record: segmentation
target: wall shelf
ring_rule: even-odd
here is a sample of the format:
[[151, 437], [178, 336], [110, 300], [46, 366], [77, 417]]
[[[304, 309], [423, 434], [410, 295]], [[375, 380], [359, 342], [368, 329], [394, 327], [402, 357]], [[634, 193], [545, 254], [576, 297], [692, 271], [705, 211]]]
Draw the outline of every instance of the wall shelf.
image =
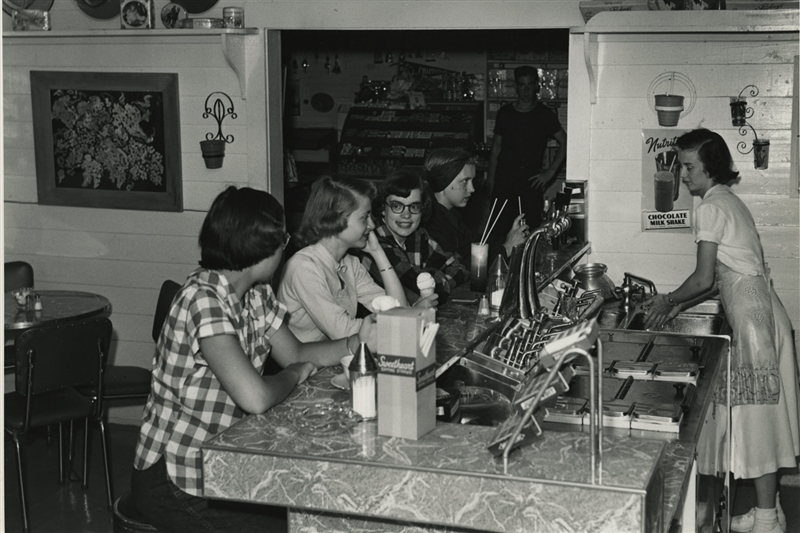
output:
[[585, 25], [570, 28], [570, 34], [583, 34], [584, 58], [588, 74], [590, 87], [590, 101], [593, 105], [597, 99], [597, 84], [595, 68], [597, 61], [597, 37], [601, 34], [671, 34], [704, 33], [708, 34], [727, 33], [798, 33], [800, 26], [800, 9], [777, 9], [771, 10], [690, 11], [653, 11], [601, 12], [592, 17]]
[[243, 29], [164, 29], [142, 30], [98, 30], [76, 31], [45, 31], [3, 32], [3, 41], [8, 42], [16, 41], [33, 43], [42, 40], [88, 38], [130, 38], [134, 40], [140, 40], [156, 38], [201, 37], [219, 36], [223, 54], [228, 64], [238, 78], [242, 100], [246, 100], [247, 94], [248, 77], [255, 66], [254, 61], [258, 56], [261, 45], [261, 35], [259, 30], [255, 28]]

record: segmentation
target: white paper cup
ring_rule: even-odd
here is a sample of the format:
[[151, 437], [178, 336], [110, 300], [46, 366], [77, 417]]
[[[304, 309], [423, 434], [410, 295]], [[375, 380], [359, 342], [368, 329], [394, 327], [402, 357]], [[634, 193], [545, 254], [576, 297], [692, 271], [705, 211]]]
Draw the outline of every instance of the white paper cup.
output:
[[349, 366], [354, 356], [352, 355], [348, 355], [341, 358], [340, 362], [344, 372], [345, 377], [349, 380], [350, 378], [349, 370]]

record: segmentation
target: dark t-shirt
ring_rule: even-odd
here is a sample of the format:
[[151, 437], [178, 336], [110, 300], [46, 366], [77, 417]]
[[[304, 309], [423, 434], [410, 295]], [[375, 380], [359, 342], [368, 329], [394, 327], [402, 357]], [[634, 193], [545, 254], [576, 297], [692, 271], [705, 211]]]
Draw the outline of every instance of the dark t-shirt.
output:
[[536, 106], [528, 112], [521, 112], [516, 110], [513, 103], [505, 105], [498, 111], [494, 133], [503, 137], [496, 170], [497, 182], [494, 186], [503, 189], [509, 188], [509, 192], [518, 193], [517, 188], [530, 188], [527, 179], [531, 176], [540, 172], [545, 148], [549, 139], [562, 129], [561, 125], [555, 113], [541, 102], [537, 102]]
[[[467, 225], [458, 208], [448, 209], [440, 204], [434, 196], [432, 202], [432, 211], [430, 217], [421, 224], [432, 239], [436, 241], [443, 250], [450, 253], [457, 253], [460, 257], [463, 265], [470, 269], [471, 257], [471, 243], [480, 241], [483, 228], [475, 229]], [[490, 264], [498, 254], [502, 254], [506, 260], [503, 244], [506, 235], [502, 235], [500, 239], [488, 239]]]

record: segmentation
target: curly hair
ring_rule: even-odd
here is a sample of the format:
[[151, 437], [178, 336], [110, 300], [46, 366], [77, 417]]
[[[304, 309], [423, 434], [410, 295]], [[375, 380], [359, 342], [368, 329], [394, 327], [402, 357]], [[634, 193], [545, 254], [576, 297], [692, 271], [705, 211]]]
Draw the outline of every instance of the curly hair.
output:
[[353, 178], [341, 177], [321, 176], [312, 186], [310, 196], [305, 208], [299, 229], [296, 235], [299, 246], [306, 246], [317, 243], [323, 238], [336, 235], [344, 230], [348, 224], [348, 217], [358, 208], [358, 196], [364, 197], [371, 201], [375, 196], [375, 187], [369, 182]]
[[199, 236], [199, 245], [201, 249], [200, 266], [207, 269], [240, 271], [258, 263], [267, 258], [272, 257], [285, 241], [284, 210], [280, 203], [269, 193], [247, 187], [239, 188], [230, 186], [216, 197], [204, 220]]
[[373, 214], [384, 213], [385, 201], [391, 195], [403, 198], [408, 198], [412, 191], [418, 189], [421, 191], [421, 198], [423, 206], [422, 213], [422, 219], [423, 221], [428, 219], [432, 211], [431, 193], [427, 185], [423, 180], [419, 172], [411, 168], [403, 167], [393, 171], [383, 180], [379, 183], [376, 197], [373, 201]]
[[699, 160], [703, 163], [706, 171], [713, 180], [721, 184], [727, 184], [738, 179], [739, 174], [735, 169], [730, 151], [724, 139], [717, 133], [710, 130], [701, 128], [689, 132], [681, 136], [676, 140], [675, 145], [679, 150], [697, 150]]

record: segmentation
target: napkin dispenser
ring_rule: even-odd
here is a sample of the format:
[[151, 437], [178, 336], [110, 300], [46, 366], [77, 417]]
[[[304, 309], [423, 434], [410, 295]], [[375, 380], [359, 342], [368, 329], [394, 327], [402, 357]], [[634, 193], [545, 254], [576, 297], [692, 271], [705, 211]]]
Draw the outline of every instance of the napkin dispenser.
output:
[[431, 308], [395, 308], [377, 315], [378, 359], [378, 435], [416, 440], [433, 429], [436, 423], [436, 394], [435, 379], [436, 359], [435, 336], [438, 326], [435, 322], [435, 311]]

